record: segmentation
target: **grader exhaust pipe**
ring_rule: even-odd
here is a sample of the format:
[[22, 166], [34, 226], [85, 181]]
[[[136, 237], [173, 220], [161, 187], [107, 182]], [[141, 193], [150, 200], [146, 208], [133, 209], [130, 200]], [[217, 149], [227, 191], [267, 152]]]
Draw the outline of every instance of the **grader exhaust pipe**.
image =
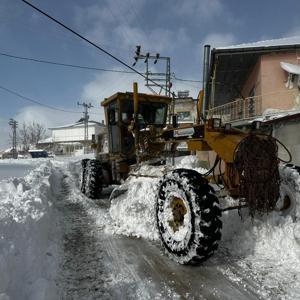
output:
[[135, 146], [136, 157], [137, 167], [139, 167], [139, 161], [140, 163], [139, 154], [139, 129], [138, 110], [138, 86], [137, 82], [134, 82], [133, 85], [133, 91], [134, 109], [134, 122]]

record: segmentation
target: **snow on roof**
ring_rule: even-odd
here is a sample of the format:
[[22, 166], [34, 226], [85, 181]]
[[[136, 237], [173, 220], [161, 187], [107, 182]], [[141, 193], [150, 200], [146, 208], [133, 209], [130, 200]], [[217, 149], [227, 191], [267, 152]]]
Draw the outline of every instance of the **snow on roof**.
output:
[[3, 151], [3, 153], [8, 153], [12, 151], [13, 150], [12, 146], [11, 148], [9, 148]]
[[291, 117], [299, 118], [300, 116], [300, 111], [298, 108], [294, 108], [296, 109], [288, 110], [270, 109], [266, 109], [263, 114], [262, 116], [258, 117], [253, 120], [249, 121], [249, 123], [252, 123], [254, 121], [260, 121], [264, 122], [279, 121], [286, 118]]
[[53, 137], [51, 136], [49, 137], [39, 141], [38, 144], [48, 143], [52, 143], [53, 141]]
[[[84, 122], [75, 122], [77, 123], [70, 124], [54, 127], [47, 128], [51, 130], [55, 129], [59, 129], [75, 127], [82, 127], [84, 126]], [[105, 125], [99, 122], [93, 121], [92, 120], [88, 122], [88, 126], [98, 125], [99, 126], [105, 126]]]
[[300, 36], [295, 36], [291, 37], [288, 37], [284, 38], [267, 40], [250, 43], [246, 43], [222, 47], [216, 47], [217, 50], [235, 49], [248, 48], [270, 47], [279, 46], [285, 46], [300, 45]]
[[39, 149], [32, 149], [27, 151], [30, 153], [39, 152], [43, 152], [47, 150]]
[[300, 75], [300, 65], [293, 64], [284, 62], [280, 62], [280, 64], [282, 68], [283, 69], [289, 73], [293, 74]]

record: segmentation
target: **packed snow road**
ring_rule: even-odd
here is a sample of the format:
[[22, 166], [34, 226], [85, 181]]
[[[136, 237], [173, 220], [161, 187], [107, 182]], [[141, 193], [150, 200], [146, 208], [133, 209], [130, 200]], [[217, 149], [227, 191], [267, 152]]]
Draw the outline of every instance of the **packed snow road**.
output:
[[[145, 240], [140, 238], [112, 235], [105, 233], [102, 226], [97, 225], [94, 215], [100, 215], [104, 216], [108, 213], [108, 198], [99, 199], [91, 210], [92, 204], [87, 208], [82, 202], [74, 202], [70, 195], [66, 177], [64, 183], [62, 207], [64, 234], [64, 258], [62, 280], [63, 299], [258, 299], [256, 292], [258, 287], [255, 283], [237, 272], [238, 266], [233, 267], [230, 261], [224, 262], [221, 256], [208, 262], [201, 266], [181, 266], [169, 260], [163, 253], [158, 243]], [[225, 274], [229, 269], [235, 280], [230, 280]]]
[[[300, 299], [300, 225], [297, 218], [283, 217], [273, 214], [268, 216], [251, 219], [245, 214], [242, 221], [237, 212], [229, 212], [223, 215], [223, 237], [218, 251], [207, 261], [197, 266], [182, 266], [172, 261], [164, 254], [159, 242], [154, 222], [154, 196], [157, 189], [157, 179], [133, 178], [128, 182], [128, 191], [110, 203], [108, 199], [111, 190], [105, 188], [102, 199], [92, 201], [81, 194], [79, 187], [80, 161], [39, 160], [32, 162], [33, 169], [23, 178], [7, 178], [0, 181], [0, 300], [29, 299], [176, 299]], [[143, 170], [149, 174], [162, 172], [159, 168]], [[188, 160], [181, 163], [196, 169]]]

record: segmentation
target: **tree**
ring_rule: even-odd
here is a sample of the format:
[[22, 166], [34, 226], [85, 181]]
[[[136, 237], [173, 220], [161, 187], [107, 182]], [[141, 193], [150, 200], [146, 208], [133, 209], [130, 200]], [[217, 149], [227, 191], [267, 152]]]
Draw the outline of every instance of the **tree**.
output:
[[36, 146], [39, 141], [44, 138], [45, 138], [46, 133], [46, 129], [42, 124], [34, 122], [28, 123], [23, 122], [20, 128], [19, 127], [18, 135], [20, 144], [22, 145], [23, 151], [28, 151], [30, 147], [30, 145]]

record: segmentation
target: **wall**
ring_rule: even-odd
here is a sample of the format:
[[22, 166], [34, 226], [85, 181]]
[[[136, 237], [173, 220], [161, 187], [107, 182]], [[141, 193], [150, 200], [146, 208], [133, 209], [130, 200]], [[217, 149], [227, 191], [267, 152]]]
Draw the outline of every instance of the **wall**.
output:
[[249, 96], [249, 94], [253, 88], [254, 86], [255, 88], [255, 95], [261, 95], [261, 59], [259, 58], [257, 62], [251, 72], [242, 89], [242, 94], [244, 98], [250, 97]]
[[[292, 155], [292, 163], [297, 165], [300, 166], [300, 137], [299, 133], [300, 127], [300, 120], [297, 121], [285, 122], [284, 122], [273, 125], [273, 136], [279, 140], [281, 142], [288, 148]], [[285, 149], [284, 150], [282, 146], [279, 146], [279, 157], [287, 161], [288, 157], [288, 156]]]
[[[84, 139], [84, 127], [68, 127], [70, 128], [65, 128], [53, 129], [52, 134], [54, 142], [59, 142], [63, 141], [64, 142], [79, 141], [83, 141]], [[93, 126], [89, 126], [88, 131], [88, 136], [90, 141], [92, 137], [92, 134], [95, 134], [95, 127]]]
[[[288, 76], [287, 72], [282, 69], [279, 62], [286, 62], [294, 64], [298, 64], [297, 58], [297, 54], [295, 51], [292, 52], [270, 53], [271, 54], [262, 55], [261, 60], [261, 75], [262, 107], [262, 111], [271, 108], [287, 110], [292, 109], [295, 105], [295, 97], [298, 93], [296, 89], [292, 90], [287, 89], [285, 85]], [[300, 56], [299, 52], [298, 56]]]
[[[84, 126], [73, 126], [75, 127], [59, 128], [52, 129], [52, 133], [53, 141], [56, 142], [66, 142], [79, 141], [83, 141], [84, 139]], [[104, 133], [105, 129], [105, 127], [104, 126], [100, 126], [96, 124], [94, 124], [89, 126], [88, 131], [88, 139], [92, 141], [92, 135], [95, 134], [97, 135], [101, 133]]]
[[186, 98], [188, 99], [176, 99], [175, 104], [175, 113], [186, 112], [190, 112], [190, 118], [187, 120], [179, 120], [179, 123], [194, 123], [196, 119], [197, 115], [197, 111], [196, 104], [198, 103], [191, 98]]

